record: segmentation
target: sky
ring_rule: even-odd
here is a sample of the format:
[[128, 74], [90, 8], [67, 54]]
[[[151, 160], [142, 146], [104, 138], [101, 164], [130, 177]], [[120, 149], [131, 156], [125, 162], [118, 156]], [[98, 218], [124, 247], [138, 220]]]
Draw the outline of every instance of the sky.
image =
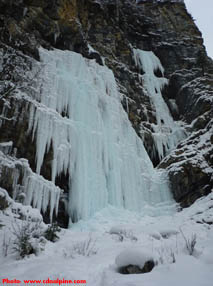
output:
[[204, 39], [204, 43], [206, 47], [208, 55], [212, 58], [213, 58], [213, 0], [185, 0], [185, 4], [186, 4], [188, 10], [195, 20], [195, 22], [199, 29], [202, 33]]

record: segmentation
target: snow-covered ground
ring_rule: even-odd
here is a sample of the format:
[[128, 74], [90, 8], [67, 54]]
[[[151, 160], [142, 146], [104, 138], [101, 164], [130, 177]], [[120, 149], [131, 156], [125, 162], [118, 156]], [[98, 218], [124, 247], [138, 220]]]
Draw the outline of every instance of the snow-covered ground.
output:
[[[177, 286], [213, 286], [213, 192], [210, 195], [197, 201], [194, 205], [172, 215], [152, 217], [148, 216], [142, 216], [133, 212], [112, 207], [108, 207], [97, 213], [90, 220], [81, 221], [68, 230], [63, 230], [59, 233], [60, 239], [55, 243], [47, 242], [43, 251], [37, 257], [33, 254], [21, 260], [17, 260], [12, 243], [13, 237], [9, 229], [14, 220], [14, 215], [8, 210], [0, 213], [0, 237], [0, 243], [3, 244], [5, 233], [9, 234], [11, 240], [7, 256], [3, 256], [3, 249], [1, 245], [0, 268], [0, 279], [18, 279], [22, 281], [20, 285], [24, 285], [23, 279], [38, 280], [49, 279], [86, 280], [86, 284], [77, 285], [98, 286]], [[124, 275], [118, 273], [115, 261], [117, 256], [124, 250], [130, 253], [147, 253], [156, 260], [157, 264], [151, 272], [144, 274]], [[190, 241], [195, 234], [197, 241], [193, 255], [189, 255], [183, 235]], [[140, 259], [138, 254], [135, 260]], [[44, 285], [42, 284], [28, 284], [32, 285]], [[131, 260], [135, 257], [130, 257]]]

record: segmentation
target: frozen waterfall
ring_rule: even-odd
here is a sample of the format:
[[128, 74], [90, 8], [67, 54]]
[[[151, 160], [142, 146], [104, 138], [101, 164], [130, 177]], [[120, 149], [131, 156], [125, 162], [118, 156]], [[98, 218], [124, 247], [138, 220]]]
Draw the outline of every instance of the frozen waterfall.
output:
[[[160, 159], [161, 159], [170, 151], [177, 146], [178, 142], [186, 137], [186, 134], [183, 128], [174, 121], [166, 104], [162, 96], [161, 91], [164, 86], [169, 82], [164, 76], [164, 69], [159, 59], [155, 55], [152, 51], [145, 51], [138, 49], [133, 49], [135, 63], [144, 73], [141, 77], [145, 91], [150, 98], [151, 103], [156, 111], [156, 116], [157, 124], [151, 124], [154, 131], [153, 137], [158, 154]], [[158, 70], [162, 73], [162, 77], [157, 77], [154, 72]]]
[[29, 129], [33, 131], [33, 135], [36, 139], [37, 151], [36, 155], [37, 173], [39, 174], [44, 160], [44, 156], [52, 144], [53, 151], [52, 172], [52, 181], [55, 182], [56, 177], [62, 173], [69, 174], [69, 216], [74, 221], [91, 217], [95, 212], [110, 205], [140, 212], [147, 206], [165, 202], [172, 202], [167, 182], [166, 174], [157, 172], [153, 167], [141, 140], [135, 132], [120, 102], [120, 96], [113, 73], [108, 67], [99, 65], [93, 60], [87, 60], [79, 54], [69, 51], [54, 50], [50, 51], [40, 48], [40, 57], [43, 64], [41, 90], [36, 100], [31, 106]]

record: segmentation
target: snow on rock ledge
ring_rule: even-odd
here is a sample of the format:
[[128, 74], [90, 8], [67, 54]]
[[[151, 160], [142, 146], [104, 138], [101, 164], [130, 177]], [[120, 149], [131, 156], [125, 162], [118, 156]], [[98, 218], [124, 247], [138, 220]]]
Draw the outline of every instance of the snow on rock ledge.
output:
[[14, 219], [14, 218], [36, 222], [40, 222], [43, 220], [41, 215], [38, 209], [35, 209], [30, 206], [27, 206], [20, 203], [15, 202], [8, 194], [8, 192], [4, 189], [0, 188], [0, 219], [3, 214], [5, 220], [5, 216], [9, 217]]

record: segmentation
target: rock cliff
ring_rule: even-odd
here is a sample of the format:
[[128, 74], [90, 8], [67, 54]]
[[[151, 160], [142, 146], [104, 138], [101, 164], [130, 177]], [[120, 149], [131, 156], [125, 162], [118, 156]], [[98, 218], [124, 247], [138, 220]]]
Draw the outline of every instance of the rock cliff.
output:
[[[182, 1], [143, 1], [139, 3], [129, 0], [87, 0], [23, 0], [15, 1], [0, 0], [0, 138], [1, 159], [0, 164], [0, 187], [6, 189], [10, 195], [14, 197], [14, 177], [20, 188], [24, 188], [25, 168], [28, 172], [36, 174], [36, 142], [31, 140], [32, 134], [28, 127], [30, 118], [29, 114], [30, 104], [29, 97], [34, 101], [34, 93], [39, 92], [36, 88], [42, 71], [41, 66], [35, 68], [36, 64], [40, 59], [38, 50], [40, 46], [49, 50], [56, 48], [62, 50], [70, 50], [81, 54], [88, 59], [94, 59], [100, 65], [106, 65], [113, 71], [122, 97], [122, 103], [136, 132], [143, 142], [149, 156], [156, 167], [168, 170], [172, 194], [177, 201], [183, 206], [189, 206], [198, 198], [211, 192], [213, 185], [213, 82], [213, 63], [206, 53], [201, 34]], [[159, 58], [164, 70], [156, 69], [154, 74], [158, 78], [166, 77], [170, 82], [162, 89], [162, 95], [174, 119], [184, 130], [183, 140], [170, 150], [168, 142], [173, 131], [168, 129], [163, 119], [159, 122], [156, 107], [145, 90], [142, 78], [145, 72], [141, 66], [136, 64], [137, 50], [151, 51]], [[62, 226], [68, 224], [68, 218], [63, 201], [68, 192], [68, 174], [62, 173], [56, 179], [55, 193], [60, 189], [64, 189], [64, 197], [60, 199], [58, 220]], [[51, 179], [51, 164], [53, 156], [53, 150], [51, 146], [45, 157], [41, 170], [41, 176], [47, 185]], [[27, 161], [23, 164], [12, 163], [18, 167], [10, 168], [12, 162], [24, 157]], [[155, 142], [161, 139], [162, 134], [166, 139], [162, 144], [162, 153]]]

